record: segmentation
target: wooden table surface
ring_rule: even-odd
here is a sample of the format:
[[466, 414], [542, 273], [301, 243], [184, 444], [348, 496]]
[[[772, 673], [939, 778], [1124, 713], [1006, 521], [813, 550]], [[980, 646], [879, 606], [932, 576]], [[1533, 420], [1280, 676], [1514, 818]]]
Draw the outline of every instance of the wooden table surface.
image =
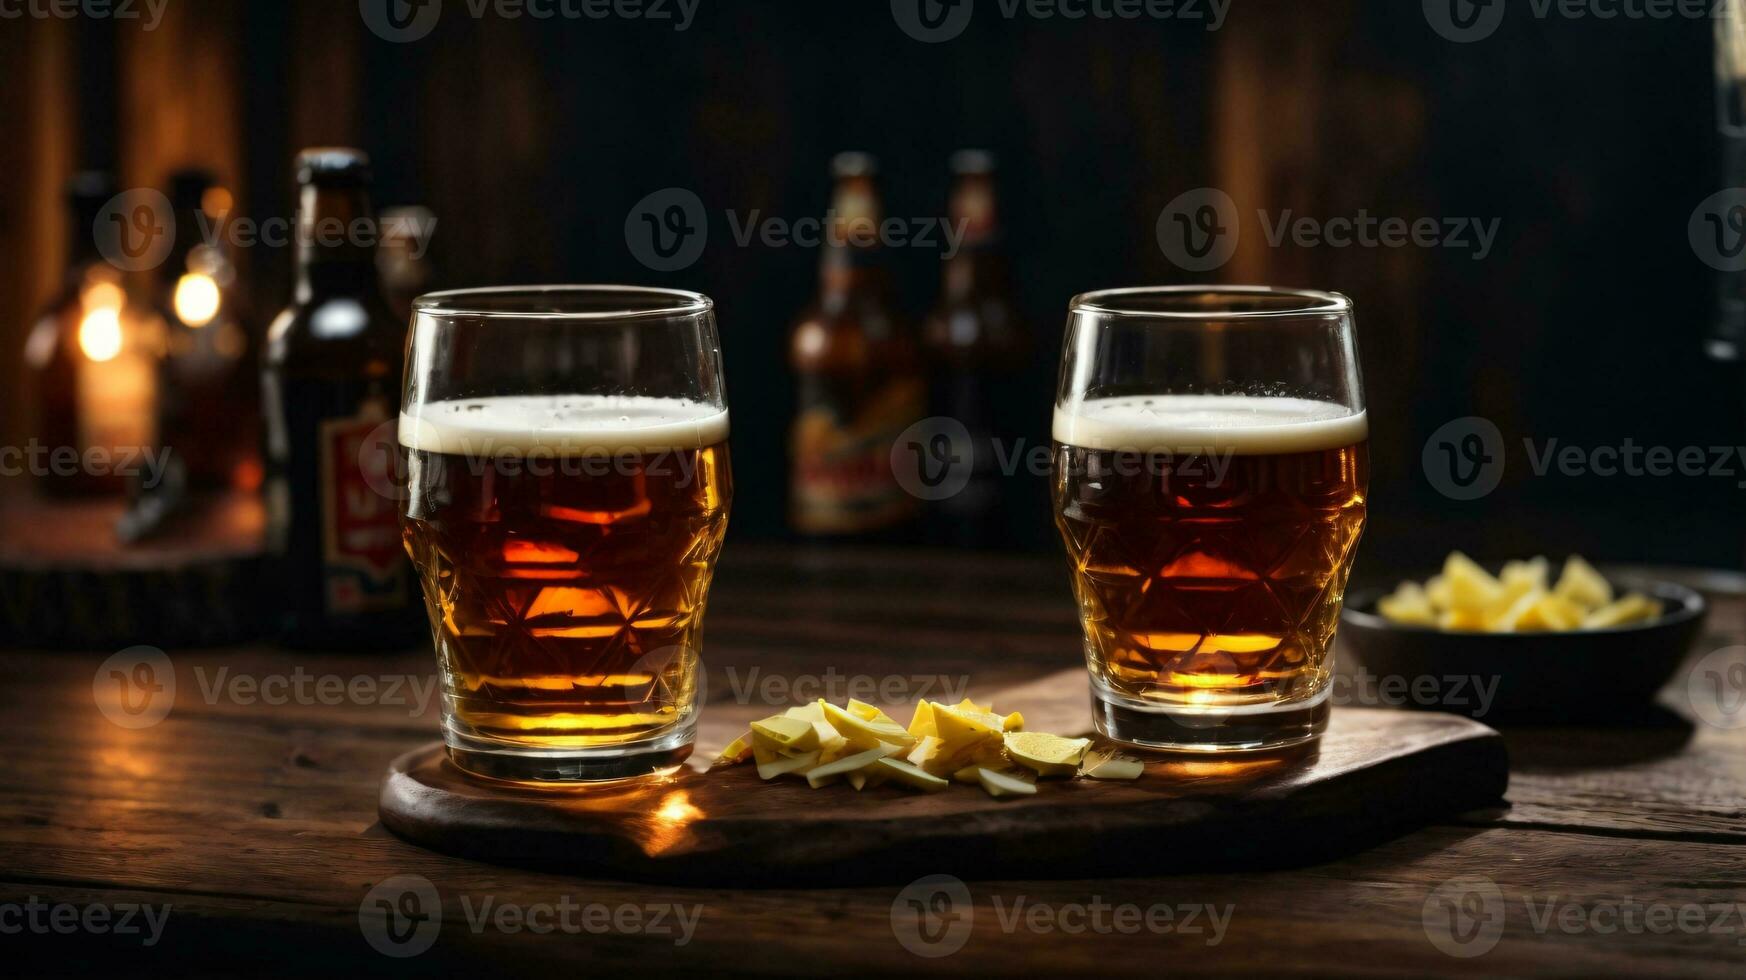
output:
[[[259, 648], [171, 652], [177, 687], [173, 710], [157, 724], [132, 729], [107, 721], [92, 696], [99, 665], [109, 654], [0, 653], [0, 952], [27, 975], [123, 970], [153, 974], [332, 971], [437, 973], [561, 964], [596, 972], [848, 973], [1304, 973], [1741, 976], [1746, 961], [1746, 732], [1703, 722], [1689, 704], [1683, 674], [1662, 696], [1668, 710], [1625, 729], [1506, 730], [1513, 765], [1507, 806], [1462, 815], [1333, 862], [1276, 871], [1086, 880], [964, 882], [970, 904], [949, 911], [919, 947], [899, 887], [762, 888], [753, 867], [740, 888], [678, 888], [509, 869], [426, 852], [376, 826], [377, 787], [388, 760], [435, 735], [434, 667], [426, 653], [314, 655]], [[730, 546], [711, 601], [706, 646], [713, 717], [730, 717], [802, 683], [795, 696], [847, 696], [852, 682], [918, 686], [969, 683], [973, 692], [1012, 686], [1078, 662], [1077, 628], [1060, 561], [855, 550], [819, 551]], [[427, 879], [442, 904], [428, 951], [405, 959], [382, 956], [368, 942], [372, 888], [399, 875]], [[1708, 632], [1693, 657], [1746, 641], [1746, 600], [1716, 592]], [[291, 694], [269, 705], [249, 685]], [[1195, 840], [1164, 837], [1157, 848], [1194, 848]], [[1449, 903], [1467, 914], [1449, 929]]]

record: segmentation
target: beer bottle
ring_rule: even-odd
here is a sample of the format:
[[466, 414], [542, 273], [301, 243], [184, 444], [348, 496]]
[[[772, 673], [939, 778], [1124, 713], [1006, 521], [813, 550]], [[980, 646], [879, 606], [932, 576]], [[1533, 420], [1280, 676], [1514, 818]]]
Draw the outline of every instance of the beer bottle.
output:
[[820, 295], [794, 326], [790, 340], [790, 362], [797, 379], [798, 410], [790, 436], [791, 473], [790, 516], [792, 526], [804, 535], [898, 539], [911, 532], [919, 503], [896, 480], [889, 457], [894, 441], [924, 413], [924, 391], [916, 342], [894, 311], [879, 246], [880, 209], [873, 157], [863, 153], [842, 153], [833, 159], [834, 194], [824, 227]]
[[208, 173], [190, 168], [171, 176], [169, 197], [175, 214], [177, 234], [167, 261], [160, 266], [156, 290], [156, 308], [164, 324], [165, 350], [160, 372], [159, 440], [170, 452], [170, 465], [182, 472], [189, 490], [259, 489], [262, 479], [259, 439], [259, 375], [258, 345], [242, 307], [235, 268], [219, 244], [217, 230], [229, 211], [229, 195]]
[[411, 642], [417, 633], [416, 590], [402, 546], [392, 472], [403, 367], [406, 325], [396, 320], [385, 305], [375, 263], [374, 220], [368, 197], [370, 174], [367, 156], [353, 149], [311, 149], [298, 156], [297, 268], [293, 302], [273, 322], [268, 333], [263, 387], [267, 425], [269, 537], [283, 568], [278, 582], [285, 642], [298, 646], [342, 646]]
[[66, 186], [71, 215], [70, 254], [61, 289], [33, 321], [26, 338], [23, 362], [32, 445], [27, 448], [36, 488], [48, 496], [121, 495], [127, 487], [127, 461], [137, 461], [155, 444], [156, 361], [160, 342], [149, 316], [128, 299], [120, 269], [106, 260], [96, 237], [99, 223], [112, 218], [123, 224], [117, 243], [125, 258], [148, 254], [159, 231], [154, 227], [137, 236], [127, 214], [105, 212], [118, 191], [109, 175], [93, 171], [75, 175]]
[[[1017, 458], [1025, 408], [1011, 399], [1028, 351], [1028, 336], [1017, 321], [1000, 244], [993, 157], [985, 151], [965, 150], [952, 156], [948, 218], [960, 239], [956, 251], [944, 256], [942, 294], [924, 327], [924, 350], [928, 367], [930, 414], [960, 421], [970, 438], [970, 446], [956, 449], [968, 455], [969, 481], [960, 492], [930, 505], [928, 519], [930, 542], [984, 548], [1005, 545], [1013, 525], [1013, 504], [1023, 502], [1023, 473], [1014, 473], [1014, 481], [1004, 481], [994, 443], [1004, 441], [1007, 458]], [[1043, 484], [1033, 479], [1036, 508], [1044, 507]]]

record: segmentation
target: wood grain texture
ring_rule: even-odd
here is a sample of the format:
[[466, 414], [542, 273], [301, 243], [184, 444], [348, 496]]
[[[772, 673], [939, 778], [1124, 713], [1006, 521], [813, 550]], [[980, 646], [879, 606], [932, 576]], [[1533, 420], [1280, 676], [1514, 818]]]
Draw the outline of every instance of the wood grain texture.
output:
[[[309, 655], [253, 647], [172, 653], [177, 681], [174, 708], [160, 725], [129, 731], [106, 722], [92, 703], [93, 672], [110, 651], [0, 654], [0, 766], [0, 902], [171, 904], [163, 940], [149, 949], [127, 936], [27, 932], [0, 938], [19, 975], [107, 972], [454, 974], [470, 970], [817, 975], [839, 973], [1096, 975], [1255, 973], [1302, 975], [1739, 976], [1742, 929], [1627, 933], [1536, 925], [1544, 908], [1602, 909], [1625, 899], [1677, 909], [1746, 901], [1740, 837], [1746, 829], [1746, 734], [1697, 724], [1672, 711], [1659, 727], [1505, 730], [1513, 771], [1506, 801], [1386, 841], [1368, 850], [1291, 870], [1155, 874], [1138, 869], [1157, 852], [1196, 852], [1203, 842], [1189, 833], [1158, 833], [1122, 875], [968, 880], [970, 933], [960, 954], [921, 959], [898, 942], [891, 917], [899, 886], [776, 887], [755, 867], [731, 887], [634, 883], [543, 868], [512, 868], [438, 854], [399, 840], [376, 823], [377, 794], [385, 765], [434, 736], [436, 705], [415, 695], [269, 704], [238, 695], [231, 680], [294, 676], [423, 685], [435, 676], [429, 654], [413, 650]], [[1071, 608], [1059, 563], [850, 551], [831, 556], [730, 546], [709, 616], [710, 730], [728, 730], [764, 706], [749, 671], [790, 679], [826, 674], [967, 679], [973, 692], [1040, 683], [1078, 662]], [[691, 939], [645, 932], [543, 933], [472, 925], [483, 900], [524, 907], [562, 902], [702, 907]], [[401, 874], [427, 878], [440, 896], [441, 933], [431, 951], [404, 961], [379, 956], [361, 937], [359, 907], [371, 887]], [[1010, 919], [1022, 907], [1207, 904], [1232, 909], [1226, 933], [1046, 931]], [[1495, 882], [1505, 905], [1498, 945], [1477, 959], [1451, 959], [1428, 940], [1423, 910], [1440, 884], [1474, 874]], [[1746, 603], [1713, 592], [1712, 632], [1695, 653], [1746, 640]], [[780, 639], [782, 622], [838, 643]], [[1683, 713], [1678, 680], [1666, 700]]]

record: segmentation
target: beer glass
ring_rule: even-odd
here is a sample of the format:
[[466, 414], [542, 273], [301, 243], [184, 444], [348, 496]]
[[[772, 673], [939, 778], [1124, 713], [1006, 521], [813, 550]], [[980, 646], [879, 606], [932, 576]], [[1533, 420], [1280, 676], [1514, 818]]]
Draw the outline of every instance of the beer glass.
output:
[[697, 293], [617, 285], [485, 289], [427, 294], [414, 303], [399, 437], [408, 471], [402, 534], [422, 586], [443, 684], [442, 719], [449, 756], [463, 770], [494, 778], [542, 783], [616, 779], [674, 770], [690, 753], [699, 704], [699, 643], [708, 589], [727, 521], [731, 495], [727, 412], [712, 300]]
[[1364, 526], [1368, 485], [1368, 434], [1350, 300], [1339, 294], [1251, 287], [1185, 287], [1106, 290], [1077, 296], [1071, 304], [1053, 422], [1053, 500], [1081, 618], [1097, 731], [1114, 740], [1146, 748], [1215, 752], [1272, 748], [1315, 739], [1324, 730], [1329, 712], [1331, 645], [1354, 552]]

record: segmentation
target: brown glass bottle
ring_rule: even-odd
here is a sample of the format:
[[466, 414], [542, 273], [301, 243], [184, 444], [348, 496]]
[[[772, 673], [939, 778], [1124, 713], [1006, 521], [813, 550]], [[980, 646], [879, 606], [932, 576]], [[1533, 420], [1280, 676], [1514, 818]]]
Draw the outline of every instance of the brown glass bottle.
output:
[[795, 530], [807, 536], [896, 540], [912, 535], [919, 502], [897, 483], [890, 460], [892, 446], [902, 432], [924, 415], [924, 391], [917, 344], [893, 308], [879, 244], [880, 209], [874, 159], [863, 153], [842, 153], [833, 159], [834, 194], [823, 232], [820, 296], [795, 324], [790, 337], [790, 364], [797, 382], [797, 413], [790, 436], [790, 521]]
[[401, 390], [406, 326], [388, 312], [376, 270], [368, 159], [356, 149], [318, 149], [298, 156], [297, 271], [293, 303], [273, 321], [267, 336], [263, 390], [267, 432], [269, 540], [282, 567], [275, 588], [283, 611], [282, 634], [292, 646], [351, 647], [409, 644], [418, 636], [417, 593], [401, 543], [392, 464]]
[[953, 155], [948, 217], [961, 240], [957, 250], [944, 258], [941, 297], [925, 323], [923, 338], [928, 378], [930, 415], [958, 420], [969, 435], [973, 454], [968, 482], [960, 492], [930, 504], [926, 521], [930, 543], [993, 549], [1009, 542], [1016, 522], [1015, 505], [1044, 506], [1046, 483], [1019, 466], [1009, 474], [1001, 469], [1002, 460], [1023, 464], [1028, 412], [1012, 397], [1023, 390], [1017, 383], [1029, 350], [1029, 337], [1018, 321], [1001, 246], [993, 156], [985, 151], [967, 150]]
[[164, 325], [164, 355], [160, 369], [159, 439], [191, 492], [232, 489], [252, 491], [261, 487], [259, 343], [243, 306], [235, 269], [222, 247], [218, 231], [229, 210], [228, 193], [205, 171], [185, 170], [172, 174], [169, 197], [175, 214], [177, 233], [174, 246], [157, 274], [155, 308]]
[[[155, 365], [160, 341], [150, 317], [129, 302], [120, 270], [108, 262], [98, 247], [95, 228], [117, 191], [108, 174], [88, 172], [74, 176], [66, 188], [71, 214], [69, 261], [60, 291], [35, 318], [27, 335], [23, 359], [30, 444], [24, 447], [33, 485], [47, 497], [123, 494], [131, 474], [147, 472], [146, 459], [154, 444]], [[150, 239], [134, 243], [149, 249]]]

